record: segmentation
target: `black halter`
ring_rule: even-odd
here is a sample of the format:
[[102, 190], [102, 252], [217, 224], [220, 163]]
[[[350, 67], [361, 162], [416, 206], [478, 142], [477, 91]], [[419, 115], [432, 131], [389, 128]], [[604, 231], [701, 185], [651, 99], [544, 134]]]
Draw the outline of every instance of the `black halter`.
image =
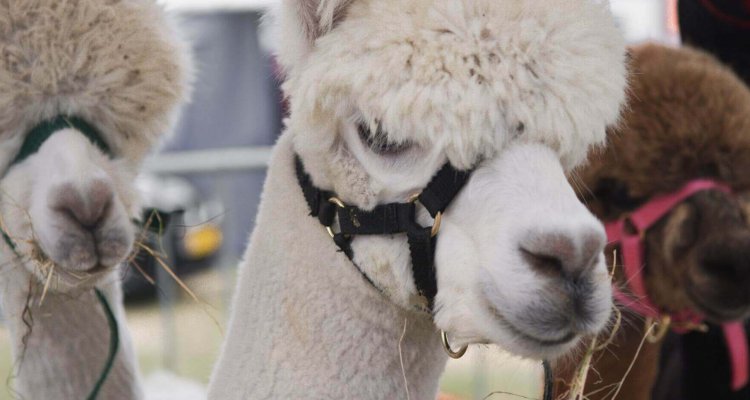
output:
[[[413, 277], [419, 296], [423, 297], [427, 309], [432, 310], [437, 290], [437, 283], [434, 264], [435, 240], [438, 229], [431, 227], [423, 227], [416, 222], [416, 201], [420, 202], [436, 220], [437, 228], [442, 214], [468, 181], [472, 171], [459, 171], [447, 163], [440, 169], [427, 186], [414, 200], [406, 203], [393, 203], [376, 206], [371, 212], [343, 204], [331, 191], [324, 191], [315, 187], [300, 158], [296, 155], [295, 160], [296, 175], [306, 201], [311, 211], [310, 215], [317, 218], [328, 231], [339, 248], [354, 264], [362, 275], [373, 287], [380, 290], [361, 268], [354, 263], [351, 243], [355, 235], [376, 235], [405, 233], [410, 247]], [[549, 362], [544, 361], [544, 400], [552, 400], [554, 392], [554, 384], [552, 372]], [[341, 232], [334, 234], [332, 226], [337, 216]]]
[[[434, 264], [435, 241], [440, 219], [442, 214], [466, 183], [471, 175], [471, 171], [458, 171], [447, 163], [440, 169], [427, 186], [413, 201], [405, 203], [393, 203], [376, 206], [372, 211], [366, 211], [356, 207], [346, 205], [336, 198], [334, 193], [321, 190], [314, 186], [310, 177], [305, 171], [301, 159], [297, 156], [295, 160], [298, 181], [310, 210], [310, 215], [317, 218], [323, 226], [327, 228], [335, 243], [348, 258], [353, 261], [352, 240], [356, 235], [375, 235], [406, 234], [411, 254], [413, 278], [419, 295], [423, 298], [425, 307], [431, 311], [437, 291], [437, 283]], [[416, 201], [422, 204], [436, 221], [436, 227], [424, 227], [416, 222]], [[339, 232], [333, 233], [332, 225], [338, 216]], [[367, 281], [377, 288], [373, 281], [357, 266]]]

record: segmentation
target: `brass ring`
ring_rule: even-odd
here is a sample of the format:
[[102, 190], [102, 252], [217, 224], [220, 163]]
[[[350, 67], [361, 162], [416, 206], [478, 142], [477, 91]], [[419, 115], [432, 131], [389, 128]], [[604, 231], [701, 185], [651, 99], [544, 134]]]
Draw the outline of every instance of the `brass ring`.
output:
[[[330, 197], [328, 201], [333, 204], [342, 209], [346, 207], [345, 203], [343, 201], [336, 197]], [[335, 234], [331, 226], [326, 226], [326, 230], [329, 235], [331, 238], [335, 238]]]
[[453, 351], [450, 345], [448, 340], [447, 333], [441, 330], [441, 336], [443, 347], [446, 353], [453, 359], [460, 359], [466, 352], [468, 348], [468, 345], [465, 345], [457, 351]]
[[438, 233], [440, 229], [441, 224], [442, 214], [441, 212], [438, 212], [435, 217], [431, 232], [431, 237], [435, 237]]
[[413, 203], [417, 201], [422, 193], [420, 192], [418, 192], [413, 194], [407, 198], [407, 203]]
[[344, 208], [346, 207], [345, 203], [338, 198], [336, 197], [332, 197], [327, 201], [334, 204], [340, 208]]
[[663, 339], [669, 331], [671, 324], [671, 316], [665, 315], [660, 318], [659, 323], [655, 323], [653, 318], [650, 317], [646, 319], [646, 328], [650, 329], [651, 326], [655, 324], [656, 328], [655, 332], [648, 334], [646, 338], [649, 343], [653, 344], [657, 343]]

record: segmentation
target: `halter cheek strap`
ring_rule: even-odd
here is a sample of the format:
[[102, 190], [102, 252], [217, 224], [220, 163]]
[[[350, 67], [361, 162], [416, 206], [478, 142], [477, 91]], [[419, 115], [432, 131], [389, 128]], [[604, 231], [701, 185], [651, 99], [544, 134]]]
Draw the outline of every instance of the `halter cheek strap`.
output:
[[[690, 182], [676, 192], [656, 197], [632, 213], [619, 220], [605, 224], [606, 232], [610, 243], [619, 244], [621, 249], [624, 267], [624, 273], [629, 294], [622, 291], [613, 284], [613, 295], [618, 302], [635, 313], [651, 319], [667, 319], [673, 323], [671, 329], [677, 333], [685, 333], [700, 325], [705, 317], [689, 309], [670, 313], [659, 309], [648, 296], [643, 275], [645, 247], [644, 238], [649, 229], [678, 205], [697, 193], [708, 190], [716, 190], [732, 195], [732, 190], [726, 185], [712, 180], [701, 179]], [[748, 347], [746, 333], [741, 322], [733, 322], [722, 325], [732, 367], [732, 389], [736, 391], [744, 387], [748, 382]]]

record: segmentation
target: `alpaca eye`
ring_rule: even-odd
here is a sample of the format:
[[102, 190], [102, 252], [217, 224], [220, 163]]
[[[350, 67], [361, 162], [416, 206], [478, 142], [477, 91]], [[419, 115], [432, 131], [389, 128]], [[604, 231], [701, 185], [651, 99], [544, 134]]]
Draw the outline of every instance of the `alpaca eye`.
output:
[[629, 189], [626, 183], [612, 178], [603, 178], [598, 183], [594, 191], [595, 197], [600, 201], [610, 206], [614, 206], [620, 210], [627, 211], [635, 209], [642, 203], [642, 199], [632, 198], [629, 193]]
[[373, 132], [366, 124], [360, 123], [358, 126], [358, 130], [359, 136], [365, 146], [369, 148], [375, 154], [387, 156], [395, 156], [404, 153], [412, 147], [412, 142], [408, 141], [400, 142], [396, 142], [390, 141], [386, 132], [379, 126], [377, 131]]

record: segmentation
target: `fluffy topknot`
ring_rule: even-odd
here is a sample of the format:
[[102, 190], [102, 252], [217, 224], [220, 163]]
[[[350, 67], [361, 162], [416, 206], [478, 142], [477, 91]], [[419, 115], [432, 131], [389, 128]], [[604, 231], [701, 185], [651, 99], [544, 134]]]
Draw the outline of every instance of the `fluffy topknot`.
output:
[[155, 142], [172, 128], [178, 106], [188, 97], [191, 69], [185, 46], [178, 40], [166, 19], [163, 10], [152, 0], [0, 0], [0, 139], [0, 165], [6, 165], [17, 151], [26, 132], [40, 122], [60, 114], [80, 116], [98, 128], [116, 153], [133, 162], [138, 163]]

